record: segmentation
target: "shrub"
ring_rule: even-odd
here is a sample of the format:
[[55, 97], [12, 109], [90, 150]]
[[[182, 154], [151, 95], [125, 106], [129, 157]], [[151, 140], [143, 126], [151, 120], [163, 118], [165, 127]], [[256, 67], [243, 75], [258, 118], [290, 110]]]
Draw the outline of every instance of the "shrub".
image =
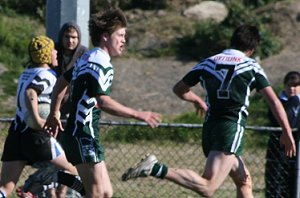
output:
[[261, 35], [261, 42], [259, 46], [256, 51], [256, 55], [263, 59], [277, 53], [281, 50], [282, 46], [278, 38], [275, 37], [270, 31], [265, 28], [263, 23], [260, 17], [255, 14], [254, 10], [252, 10], [239, 1], [233, 1], [226, 4], [229, 9], [228, 17], [221, 23], [219, 24], [209, 21], [195, 23], [195, 34], [191, 36], [189, 35], [182, 38], [175, 43], [175, 47], [177, 51], [178, 56], [187, 56], [197, 60], [202, 59], [211, 55], [218, 53], [225, 48], [229, 47], [229, 43], [231, 35], [235, 28], [242, 24], [248, 24], [255, 25], [259, 28]]
[[31, 37], [40, 33], [41, 29], [37, 28], [33, 31], [32, 27], [41, 27], [39, 23], [33, 21], [27, 17], [22, 16], [14, 17], [10, 18], [0, 14], [0, 61], [8, 70], [4, 74], [0, 76], [0, 84], [5, 85], [3, 87], [5, 94], [3, 97], [7, 97], [11, 95], [15, 95], [17, 84], [17, 78], [22, 71], [24, 70], [23, 66], [28, 60], [27, 47]]

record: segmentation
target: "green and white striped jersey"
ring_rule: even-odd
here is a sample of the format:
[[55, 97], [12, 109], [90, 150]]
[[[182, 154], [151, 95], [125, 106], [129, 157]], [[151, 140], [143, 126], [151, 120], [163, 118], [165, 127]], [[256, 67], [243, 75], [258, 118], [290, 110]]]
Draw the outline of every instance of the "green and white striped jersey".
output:
[[270, 84], [265, 73], [259, 64], [253, 59], [248, 57], [240, 51], [232, 49], [226, 49], [221, 53], [208, 58], [198, 64], [187, 74], [182, 78], [183, 82], [189, 86], [195, 86], [199, 81], [206, 92], [206, 99], [209, 109], [207, 113], [207, 119], [217, 119], [222, 118], [229, 119], [244, 125], [248, 114], [249, 98], [250, 94], [253, 89], [259, 90], [270, 85]]
[[113, 67], [110, 61], [110, 56], [104, 51], [100, 48], [94, 48], [83, 55], [77, 61], [75, 65], [72, 70], [67, 71], [64, 75], [65, 79], [70, 82], [70, 98], [71, 102], [70, 115], [67, 122], [66, 131], [68, 133], [72, 133], [72, 135], [78, 135], [82, 132], [87, 133], [93, 137], [97, 136], [99, 122], [101, 111], [97, 108], [97, 104], [96, 95], [110, 95], [111, 87], [113, 79]]

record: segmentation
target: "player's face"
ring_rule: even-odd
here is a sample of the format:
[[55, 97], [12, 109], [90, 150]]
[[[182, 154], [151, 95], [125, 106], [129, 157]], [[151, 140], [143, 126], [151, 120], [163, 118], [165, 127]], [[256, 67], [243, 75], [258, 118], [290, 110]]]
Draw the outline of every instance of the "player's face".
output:
[[108, 51], [111, 57], [112, 56], [118, 56], [122, 54], [125, 48], [126, 39], [125, 38], [126, 32], [126, 28], [120, 28], [111, 34], [108, 39], [107, 44]]
[[78, 34], [76, 30], [74, 29], [69, 30], [71, 31], [65, 31], [63, 34], [62, 43], [64, 48], [67, 52], [70, 51], [74, 51], [78, 45], [79, 41]]
[[286, 85], [284, 89], [285, 92], [288, 97], [294, 96], [300, 94], [300, 85], [296, 86], [290, 86]]
[[57, 52], [54, 48], [51, 55], [52, 59], [52, 66], [55, 66], [53, 67], [58, 66], [57, 56]]

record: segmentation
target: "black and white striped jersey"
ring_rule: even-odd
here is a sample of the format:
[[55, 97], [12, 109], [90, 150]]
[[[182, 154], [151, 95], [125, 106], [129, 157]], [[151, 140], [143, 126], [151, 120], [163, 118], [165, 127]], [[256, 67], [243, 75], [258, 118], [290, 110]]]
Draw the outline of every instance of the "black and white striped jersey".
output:
[[24, 125], [24, 117], [27, 111], [27, 109], [25, 101], [25, 93], [26, 89], [31, 88], [32, 88], [37, 91], [38, 97], [38, 103], [51, 103], [51, 95], [52, 91], [57, 79], [56, 74], [53, 69], [39, 67], [35, 67], [33, 68], [27, 68], [20, 76], [18, 80], [18, 85], [16, 98], [17, 102], [16, 116], [15, 123], [16, 127], [19, 127], [16, 125]]

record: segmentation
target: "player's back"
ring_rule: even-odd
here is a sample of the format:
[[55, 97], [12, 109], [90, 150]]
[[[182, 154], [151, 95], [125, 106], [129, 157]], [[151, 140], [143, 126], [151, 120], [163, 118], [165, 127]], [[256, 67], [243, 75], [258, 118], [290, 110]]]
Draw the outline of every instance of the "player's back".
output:
[[247, 108], [249, 105], [249, 98], [250, 94], [253, 89], [262, 87], [268, 84], [265, 74], [259, 65], [252, 59], [246, 56], [242, 52], [235, 50], [224, 50], [223, 52], [207, 59], [203, 62], [199, 64], [199, 68], [202, 72], [201, 73], [200, 81], [202, 85], [206, 90], [207, 94], [207, 101], [209, 105], [209, 115], [214, 118], [227, 118], [235, 120], [247, 117], [248, 113]]

